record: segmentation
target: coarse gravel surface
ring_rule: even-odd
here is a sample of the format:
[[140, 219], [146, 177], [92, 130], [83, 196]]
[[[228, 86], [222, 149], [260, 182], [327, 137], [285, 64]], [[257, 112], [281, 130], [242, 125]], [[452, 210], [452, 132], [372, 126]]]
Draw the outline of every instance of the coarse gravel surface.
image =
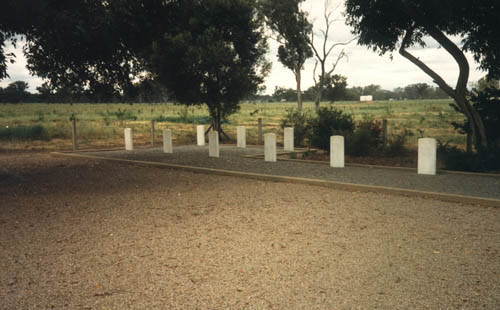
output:
[[183, 146], [175, 147], [173, 154], [166, 154], [159, 148], [139, 149], [132, 151], [117, 150], [113, 151], [84, 153], [88, 155], [167, 163], [172, 164], [248, 172], [273, 175], [317, 179], [357, 184], [381, 186], [432, 192], [454, 194], [486, 198], [500, 199], [500, 176], [487, 176], [439, 173], [435, 176], [423, 175], [418, 175], [416, 171], [400, 169], [369, 168], [350, 166], [343, 168], [332, 168], [328, 165], [317, 163], [304, 163], [287, 161], [265, 162], [263, 158], [245, 158], [244, 155], [263, 155], [263, 147], [249, 147], [244, 149], [229, 145], [220, 147], [220, 158], [208, 157], [208, 146]]
[[46, 154], [0, 154], [0, 309], [500, 309], [500, 209], [393, 195], [345, 191], [300, 184], [278, 183], [233, 177], [191, 173], [176, 170], [124, 165], [118, 163], [71, 158], [56, 158]]

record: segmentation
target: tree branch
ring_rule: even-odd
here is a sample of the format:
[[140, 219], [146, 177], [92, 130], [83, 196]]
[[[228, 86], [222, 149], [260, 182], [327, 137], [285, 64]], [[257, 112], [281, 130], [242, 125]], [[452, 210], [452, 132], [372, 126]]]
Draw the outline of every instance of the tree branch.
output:
[[406, 51], [406, 47], [410, 46], [410, 41], [414, 31], [414, 27], [407, 31], [400, 47], [399, 52], [402, 56], [406, 58], [418, 67], [432, 78], [436, 84], [446, 92], [451, 98], [456, 98], [456, 94], [454, 89], [453, 89], [445, 82], [443, 78], [429, 67], [413, 55]]

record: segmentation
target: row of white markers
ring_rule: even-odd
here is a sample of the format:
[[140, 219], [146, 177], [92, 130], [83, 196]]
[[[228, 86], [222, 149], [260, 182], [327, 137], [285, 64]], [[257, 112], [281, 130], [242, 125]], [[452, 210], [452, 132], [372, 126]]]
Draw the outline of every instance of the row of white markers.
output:
[[[436, 175], [436, 140], [431, 138], [422, 138], [418, 140], [418, 174]], [[342, 168], [345, 166], [344, 153], [344, 136], [331, 136], [330, 141], [330, 166], [336, 168]], [[276, 162], [277, 158], [276, 143], [276, 134], [272, 133], [264, 134], [264, 160], [270, 162]], [[208, 135], [209, 137], [209, 157], [219, 157], [220, 153], [218, 132], [214, 131], [210, 131]], [[284, 128], [284, 151], [290, 152], [294, 151], [294, 137], [293, 128]], [[165, 153], [173, 153], [171, 130], [165, 129], [163, 132], [163, 149]], [[242, 148], [246, 148], [246, 130], [244, 126], [237, 126], [237, 147]], [[132, 130], [129, 128], [125, 128], [125, 149], [129, 151], [133, 150]], [[197, 146], [204, 146], [206, 141], [204, 126], [201, 125], [197, 127]]]

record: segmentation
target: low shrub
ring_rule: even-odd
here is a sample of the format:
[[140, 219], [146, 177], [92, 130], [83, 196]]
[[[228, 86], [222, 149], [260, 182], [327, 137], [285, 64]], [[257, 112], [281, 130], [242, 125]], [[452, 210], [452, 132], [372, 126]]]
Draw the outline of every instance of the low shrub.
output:
[[454, 146], [442, 145], [441, 142], [438, 151], [438, 159], [446, 170], [466, 171], [473, 172], [483, 172], [500, 170], [500, 163], [497, 159], [500, 158], [500, 150], [494, 150], [483, 154], [473, 153], [469, 153]]
[[346, 153], [353, 156], [363, 156], [372, 154], [377, 151], [383, 142], [382, 133], [381, 127], [379, 122], [370, 119], [366, 119], [358, 123], [357, 127], [353, 134], [346, 139]]
[[409, 137], [414, 135], [410, 130], [406, 129], [404, 131], [398, 134], [394, 134], [390, 137], [388, 137], [387, 141], [387, 145], [385, 149], [384, 150], [384, 154], [387, 156], [403, 156], [407, 155], [409, 151], [406, 146]]
[[283, 129], [286, 127], [294, 127], [294, 145], [299, 146], [306, 146], [306, 139], [311, 136], [311, 123], [312, 117], [310, 113], [306, 111], [301, 111], [291, 108], [293, 109], [286, 109], [285, 113], [285, 117], [280, 121], [281, 128]]
[[311, 121], [311, 134], [310, 141], [312, 145], [321, 149], [329, 152], [330, 144], [330, 137], [334, 135], [340, 135], [346, 137], [351, 136], [354, 131], [355, 124], [352, 115], [344, 113], [343, 111], [332, 107], [324, 107], [319, 110], [316, 118]]

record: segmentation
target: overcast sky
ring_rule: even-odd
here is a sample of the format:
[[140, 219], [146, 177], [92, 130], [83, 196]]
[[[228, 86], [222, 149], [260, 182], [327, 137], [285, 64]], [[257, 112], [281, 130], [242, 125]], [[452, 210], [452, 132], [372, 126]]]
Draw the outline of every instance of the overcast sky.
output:
[[[345, 51], [348, 55], [348, 59], [343, 59], [336, 68], [335, 73], [347, 76], [348, 87], [375, 84], [380, 85], [385, 89], [391, 90], [397, 87], [403, 87], [409, 84], [418, 83], [426, 83], [433, 85], [432, 80], [417, 67], [397, 53], [393, 54], [392, 61], [388, 55], [381, 56], [365, 47], [357, 45], [355, 41], [345, 47]], [[429, 46], [425, 48], [412, 47], [411, 52], [440, 74], [450, 85], [455, 86], [458, 75], [458, 66], [448, 53], [437, 45], [432, 39], [428, 39]], [[278, 62], [277, 55], [277, 43], [271, 40], [268, 58], [273, 63], [272, 70], [266, 81], [266, 93], [272, 94], [276, 86], [295, 89], [295, 79], [293, 73]], [[35, 92], [37, 87], [44, 81], [30, 75], [26, 68], [26, 63], [19, 46], [17, 50], [9, 45], [6, 49], [6, 53], [15, 52], [17, 56], [15, 64], [10, 64], [8, 70], [11, 79], [0, 80], [0, 86], [4, 87], [14, 81], [22, 80], [28, 82], [31, 91]], [[306, 0], [303, 6], [304, 10], [310, 12], [310, 16], [314, 21], [315, 33], [324, 28], [323, 5], [323, 0]], [[336, 15], [339, 20], [335, 22], [329, 39], [332, 43], [349, 41], [353, 37], [350, 33], [350, 28], [344, 24], [343, 18], [340, 13], [344, 7], [340, 6]], [[304, 90], [313, 85], [313, 79], [314, 57], [306, 62], [302, 75], [302, 89]], [[469, 82], [474, 82], [481, 78], [486, 73], [476, 70], [477, 65], [470, 54], [466, 54], [471, 68]], [[333, 53], [331, 61], [335, 60], [337, 54], [341, 51], [342, 47], [338, 47]], [[331, 1], [335, 5], [339, 0]], [[315, 41], [320, 42], [319, 36]]]

